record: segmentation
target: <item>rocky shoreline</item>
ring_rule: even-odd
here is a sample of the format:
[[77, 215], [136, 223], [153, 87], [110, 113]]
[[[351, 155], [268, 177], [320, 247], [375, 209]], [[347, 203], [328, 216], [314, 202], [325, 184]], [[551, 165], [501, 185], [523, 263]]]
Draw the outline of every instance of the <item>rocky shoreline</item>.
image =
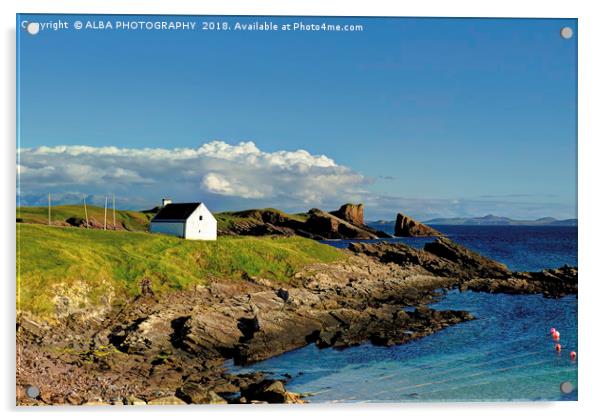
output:
[[[518, 273], [444, 238], [439, 238], [420, 251], [400, 243], [352, 243], [347, 251], [349, 257], [343, 262], [310, 265], [295, 273], [288, 285], [265, 278], [248, 278], [241, 281], [215, 280], [208, 286], [157, 297], [150, 287], [141, 287], [143, 294], [104, 314], [84, 319], [72, 316], [54, 323], [42, 322], [24, 314], [17, 315], [17, 403], [21, 405], [57, 404], [134, 404], [271, 403], [295, 403], [303, 401], [301, 396], [286, 391], [286, 382], [267, 378], [261, 373], [233, 375], [224, 368], [224, 360], [231, 359], [242, 365], [266, 359], [309, 344], [325, 347], [343, 348], [366, 342], [385, 346], [401, 344], [427, 336], [449, 326], [475, 318], [467, 311], [437, 311], [427, 307], [451, 288], [492, 293], [541, 293], [550, 298], [577, 293], [577, 268], [567, 267], [535, 273]], [[40, 389], [38, 398], [29, 398], [24, 391], [32, 385]]]

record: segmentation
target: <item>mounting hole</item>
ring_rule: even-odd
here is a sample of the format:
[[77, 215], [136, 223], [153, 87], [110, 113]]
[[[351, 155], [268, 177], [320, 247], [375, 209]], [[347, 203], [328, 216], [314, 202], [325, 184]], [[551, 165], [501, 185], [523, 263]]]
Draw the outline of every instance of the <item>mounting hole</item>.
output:
[[29, 22], [26, 27], [27, 31], [30, 35], [34, 35], [38, 34], [40, 30], [40, 26], [39, 23], [35, 22]]
[[573, 36], [573, 32], [572, 28], [568, 27], [563, 27], [560, 32], [561, 37], [568, 40], [569, 38], [570, 40]]
[[571, 382], [569, 381], [565, 381], [560, 384], [560, 389], [562, 393], [567, 394], [571, 393], [573, 390], [573, 386]]
[[33, 385], [28, 385], [25, 389], [26, 396], [32, 399], [36, 399], [39, 397], [40, 393], [40, 391], [38, 387]]

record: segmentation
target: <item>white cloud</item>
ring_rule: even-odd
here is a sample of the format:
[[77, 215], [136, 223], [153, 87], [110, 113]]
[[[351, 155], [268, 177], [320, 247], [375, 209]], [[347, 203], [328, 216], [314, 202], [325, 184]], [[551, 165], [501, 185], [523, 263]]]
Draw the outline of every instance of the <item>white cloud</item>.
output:
[[118, 192], [126, 200], [128, 196], [145, 197], [149, 204], [157, 202], [161, 196], [171, 196], [180, 200], [199, 200], [208, 195], [263, 201], [266, 205], [287, 207], [297, 203], [313, 206], [328, 205], [348, 200], [347, 196], [360, 192], [367, 181], [365, 177], [323, 155], [313, 155], [306, 150], [265, 152], [261, 150], [252, 142], [242, 142], [234, 146], [219, 140], [204, 144], [197, 149], [187, 148], [164, 149], [160, 148], [144, 148], [138, 149], [111, 147], [63, 146], [28, 148], [20, 149], [19, 173], [21, 197], [26, 205], [28, 197], [54, 192], [60, 193], [78, 191], [88, 194], [103, 194], [109, 192]]
[[236, 184], [232, 184], [225, 176], [212, 172], [207, 174], [203, 177], [202, 186], [208, 191], [216, 194], [220, 194], [230, 196], [238, 196], [244, 198], [267, 198], [265, 193], [256, 188], [251, 188], [247, 185], [242, 184], [238, 182]]
[[197, 148], [142, 148], [138, 149], [111, 147], [67, 146], [28, 148], [21, 149], [17, 169], [20, 182], [18, 194], [22, 205], [45, 205], [48, 193], [52, 193], [53, 202], [75, 203], [81, 200], [82, 194], [88, 194], [90, 202], [104, 203], [104, 194], [115, 193], [120, 206], [140, 209], [156, 206], [162, 197], [169, 197], [177, 201], [204, 201], [214, 210], [232, 210], [256, 207], [277, 207], [287, 211], [303, 211], [315, 206], [331, 211], [346, 202], [363, 202], [366, 206], [366, 217], [370, 219], [392, 219], [400, 211], [422, 220], [438, 217], [481, 216], [489, 213], [520, 218], [534, 218], [543, 216], [572, 217], [574, 209], [562, 204], [512, 196], [459, 197], [443, 199], [423, 197], [411, 198], [372, 192], [368, 187], [373, 180], [323, 155], [314, 155], [305, 150], [265, 152], [251, 142], [232, 144], [214, 140]]

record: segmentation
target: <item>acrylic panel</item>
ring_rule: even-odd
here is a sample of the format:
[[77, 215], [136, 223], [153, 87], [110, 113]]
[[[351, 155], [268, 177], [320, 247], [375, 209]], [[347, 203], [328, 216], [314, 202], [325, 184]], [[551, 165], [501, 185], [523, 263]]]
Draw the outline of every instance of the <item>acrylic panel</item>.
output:
[[577, 19], [98, 15], [21, 14], [17, 16], [17, 345], [16, 395], [17, 405], [118, 405], [503, 401], [578, 400], [577, 279]]

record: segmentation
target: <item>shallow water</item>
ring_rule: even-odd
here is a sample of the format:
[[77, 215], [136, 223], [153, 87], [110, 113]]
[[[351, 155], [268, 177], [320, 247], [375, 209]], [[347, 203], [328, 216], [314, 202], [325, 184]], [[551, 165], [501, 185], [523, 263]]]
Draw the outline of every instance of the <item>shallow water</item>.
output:
[[[577, 349], [577, 299], [573, 296], [557, 299], [546, 299], [538, 295], [517, 296], [454, 291], [432, 307], [438, 309], [466, 309], [479, 319], [451, 327], [425, 338], [403, 345], [385, 348], [367, 344], [343, 350], [319, 349], [313, 345], [244, 368], [232, 367], [235, 372], [259, 370], [269, 372], [274, 378], [289, 374], [293, 376], [287, 387], [290, 391], [314, 394], [306, 398], [311, 402], [349, 402], [442, 401], [577, 400], [577, 361], [570, 361], [569, 352]], [[552, 325], [560, 331], [563, 350], [558, 354], [548, 333]], [[564, 381], [570, 381], [576, 389], [571, 394], [562, 394], [559, 384]]]
[[[274, 378], [289, 374], [293, 377], [286, 387], [291, 391], [314, 394], [306, 398], [311, 402], [339, 402], [454, 401], [577, 400], [577, 361], [570, 361], [569, 352], [577, 349], [577, 297], [569, 296], [559, 299], [546, 299], [539, 295], [510, 295], [452, 291], [438, 303], [430, 306], [436, 309], [452, 309], [467, 310], [476, 316], [476, 320], [453, 326], [425, 338], [403, 345], [386, 348], [366, 344], [342, 350], [318, 349], [314, 344], [244, 368], [230, 366], [234, 372], [259, 370], [269, 372]], [[521, 271], [534, 271], [565, 265], [577, 265], [577, 227], [526, 226], [436, 226], [449, 238], [482, 254], [507, 264], [510, 269]], [[434, 238], [395, 238], [386, 241], [398, 241], [420, 248]], [[552, 326], [560, 331], [563, 350], [558, 355], [548, 332]], [[569, 395], [560, 392], [560, 383], [569, 380], [575, 388]], [[346, 247], [350, 241], [325, 241], [333, 246]]]

